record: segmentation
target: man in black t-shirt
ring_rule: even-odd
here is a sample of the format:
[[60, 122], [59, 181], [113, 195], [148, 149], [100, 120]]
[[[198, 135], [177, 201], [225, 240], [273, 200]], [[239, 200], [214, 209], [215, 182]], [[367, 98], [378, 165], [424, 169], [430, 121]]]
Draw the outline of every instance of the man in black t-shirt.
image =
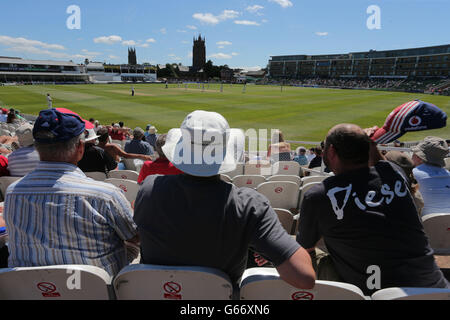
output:
[[187, 116], [180, 129], [171, 129], [167, 135], [165, 144], [162, 149], [168, 160], [185, 174], [173, 176], [149, 176], [145, 180], [138, 193], [135, 204], [134, 220], [137, 224], [141, 240], [141, 262], [148, 264], [205, 266], [219, 269], [228, 274], [236, 289], [245, 269], [249, 245], [262, 255], [269, 258], [276, 267], [282, 279], [295, 287], [307, 289], [314, 287], [315, 275], [308, 253], [284, 230], [267, 198], [250, 188], [238, 188], [220, 179], [220, 174], [234, 170], [237, 162], [241, 157], [245, 140], [242, 130], [229, 128], [227, 121], [219, 114], [214, 112], [196, 111]]
[[[312, 254], [318, 241], [323, 237], [330, 259], [339, 278], [330, 280], [340, 280], [358, 286], [364, 293], [369, 295], [378, 289], [390, 287], [426, 287], [447, 288], [449, 284], [436, 264], [413, 200], [406, 184], [404, 174], [400, 167], [385, 160], [369, 137], [368, 132], [355, 125], [343, 124], [332, 128], [327, 136], [323, 155], [324, 163], [336, 174], [309, 190], [305, 195], [301, 207], [300, 225], [296, 240]], [[318, 279], [322, 279], [320, 269]]]

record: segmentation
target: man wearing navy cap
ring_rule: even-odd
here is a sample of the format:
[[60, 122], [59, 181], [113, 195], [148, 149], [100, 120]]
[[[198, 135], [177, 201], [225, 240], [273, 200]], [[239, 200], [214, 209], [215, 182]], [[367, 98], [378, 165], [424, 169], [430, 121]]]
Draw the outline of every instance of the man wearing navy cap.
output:
[[87, 178], [77, 165], [84, 153], [85, 121], [78, 115], [69, 110], [62, 112], [55, 109], [48, 109], [40, 112], [33, 129], [35, 144], [41, 160], [35, 169], [18, 182], [14, 183], [7, 189], [4, 210], [4, 215], [9, 235], [9, 267], [18, 267], [69, 264], [84, 264], [97, 266], [103, 268], [111, 275], [115, 275], [122, 268], [128, 264], [125, 241], [137, 242], [137, 230], [132, 218], [132, 208], [121, 190], [112, 185]]

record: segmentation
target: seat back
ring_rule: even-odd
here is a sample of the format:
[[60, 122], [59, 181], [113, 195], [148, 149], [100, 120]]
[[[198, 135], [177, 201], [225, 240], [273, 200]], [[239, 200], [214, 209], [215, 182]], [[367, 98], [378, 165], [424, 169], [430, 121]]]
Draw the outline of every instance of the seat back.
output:
[[84, 172], [86, 176], [95, 180], [100, 181], [104, 181], [108, 178], [107, 177], [106, 173], [102, 172]]
[[269, 182], [270, 181], [289, 181], [297, 183], [298, 186], [300, 187], [302, 184], [302, 179], [297, 175], [273, 175], [265, 179]]
[[137, 182], [135, 181], [123, 179], [109, 178], [105, 180], [105, 182], [110, 183], [118, 187], [124, 191], [125, 196], [129, 202], [133, 205], [139, 190], [139, 186]]
[[8, 186], [18, 180], [22, 179], [23, 177], [2, 176], [1, 176], [0, 179], [0, 188], [2, 199], [5, 199], [6, 193]]
[[433, 249], [437, 255], [450, 255], [450, 213], [437, 213], [423, 216], [422, 220], [425, 232], [429, 239], [430, 245]]
[[0, 269], [0, 300], [108, 300], [114, 296], [110, 294], [109, 287], [111, 283], [111, 276], [104, 270], [98, 267], [86, 265], [57, 265], [53, 266], [12, 268]]
[[278, 208], [273, 208], [276, 213], [281, 224], [288, 234], [293, 234], [293, 231], [294, 225], [296, 226], [297, 221], [295, 220], [293, 215], [289, 210]]
[[226, 175], [232, 179], [236, 176], [239, 175], [243, 175], [244, 173], [244, 164], [242, 163], [237, 163], [236, 166], [235, 170], [231, 171], [226, 173]]
[[357, 287], [351, 284], [341, 282], [316, 280], [314, 289], [299, 289], [292, 286], [281, 279], [275, 268], [249, 268], [244, 273], [240, 285], [240, 296], [241, 300], [365, 300], [363, 292]]
[[303, 186], [304, 185], [313, 182], [321, 182], [327, 178], [327, 176], [308, 176], [301, 178]]
[[450, 157], [444, 159], [445, 163], [445, 168], [450, 171]]
[[256, 190], [267, 197], [270, 203], [273, 208], [280, 208], [290, 210], [298, 207], [299, 192], [299, 188], [297, 184], [293, 182], [287, 181], [273, 181], [271, 182], [266, 182], [259, 185]]
[[139, 159], [125, 159], [125, 158], [121, 160], [124, 163], [126, 171], [127, 170], [129, 170], [134, 171], [139, 173], [144, 163], [144, 161]]
[[450, 300], [450, 289], [430, 288], [393, 287], [379, 290], [372, 294], [371, 299], [374, 300]]
[[113, 281], [116, 296], [118, 300], [231, 300], [233, 291], [231, 280], [227, 275], [218, 269], [194, 266], [168, 266], [154, 265], [134, 264], [126, 267], [120, 271]]
[[253, 161], [246, 163], [244, 169], [244, 175], [255, 175], [270, 176], [272, 171], [270, 161]]
[[232, 183], [232, 179], [227, 175], [223, 174], [220, 174], [220, 179], [223, 181], [230, 183]]
[[299, 176], [300, 172], [300, 164], [295, 161], [280, 161], [273, 164], [272, 165], [272, 175], [294, 175]]
[[139, 173], [135, 171], [129, 170], [115, 170], [108, 172], [108, 178], [125, 179], [135, 181], [137, 181], [139, 176]]
[[266, 181], [265, 177], [260, 175], [238, 175], [233, 178], [233, 184], [237, 187], [242, 187], [255, 188], [260, 184]]

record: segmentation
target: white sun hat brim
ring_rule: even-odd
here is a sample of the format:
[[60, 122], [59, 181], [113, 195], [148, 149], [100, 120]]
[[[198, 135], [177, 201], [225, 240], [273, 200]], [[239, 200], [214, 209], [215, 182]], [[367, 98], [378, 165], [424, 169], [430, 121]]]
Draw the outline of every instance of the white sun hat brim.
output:
[[[175, 128], [170, 130], [167, 135], [165, 145], [161, 148], [168, 160], [178, 169], [190, 175], [204, 177], [208, 177], [229, 172], [235, 170], [236, 166], [242, 159], [245, 146], [245, 136], [242, 129], [235, 129], [231, 128], [227, 130], [227, 134], [226, 145], [222, 144], [199, 145], [183, 143], [183, 130], [179, 128]], [[219, 152], [212, 155], [211, 149]]]

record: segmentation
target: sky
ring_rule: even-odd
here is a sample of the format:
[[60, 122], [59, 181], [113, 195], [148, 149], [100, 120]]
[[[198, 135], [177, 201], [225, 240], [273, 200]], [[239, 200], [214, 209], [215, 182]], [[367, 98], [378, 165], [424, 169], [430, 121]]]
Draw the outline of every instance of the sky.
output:
[[[138, 63], [147, 62], [153, 64], [180, 63], [186, 66], [192, 66], [192, 54], [193, 38], [200, 34], [206, 38], [206, 55], [214, 64], [253, 70], [266, 67], [271, 56], [303, 54], [330, 54], [377, 50], [386, 50], [450, 44], [450, 0], [325, 0], [321, 1], [291, 0], [228, 0], [224, 1], [210, 0], [166, 0], [162, 1], [146, 0], [108, 1], [104, 0], [2, 0], [0, 14], [0, 56], [11, 56], [32, 59], [72, 61], [80, 63], [86, 60], [113, 63], [127, 63], [127, 46], [136, 46]], [[74, 5], [79, 11], [70, 10]], [[376, 5], [377, 11], [371, 10]]]

